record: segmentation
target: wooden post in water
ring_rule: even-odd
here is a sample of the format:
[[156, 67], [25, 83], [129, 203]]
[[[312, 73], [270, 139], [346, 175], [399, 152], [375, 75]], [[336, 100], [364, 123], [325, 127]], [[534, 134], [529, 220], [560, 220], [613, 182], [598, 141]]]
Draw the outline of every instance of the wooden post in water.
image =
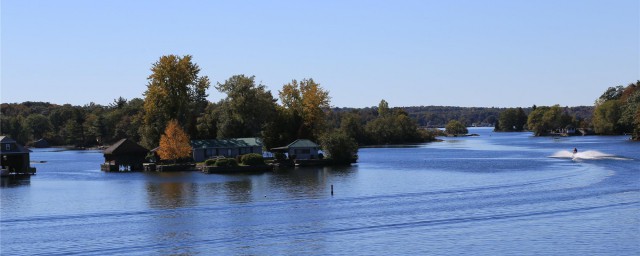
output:
[[333, 196], [334, 193], [333, 188], [333, 183], [331, 186], [331, 195]]

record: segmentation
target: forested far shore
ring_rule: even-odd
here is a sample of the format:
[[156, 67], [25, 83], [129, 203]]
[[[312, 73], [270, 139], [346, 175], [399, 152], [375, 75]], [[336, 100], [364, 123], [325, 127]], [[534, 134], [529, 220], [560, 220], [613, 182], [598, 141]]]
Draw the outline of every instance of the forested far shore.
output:
[[[493, 127], [499, 119], [502, 112], [512, 109], [522, 109], [526, 116], [537, 107], [536, 105], [527, 107], [514, 107], [510, 108], [504, 107], [470, 107], [448, 106], [417, 106], [397, 107], [397, 109], [401, 109], [417, 122], [420, 127], [431, 128], [443, 128], [452, 120], [456, 120], [470, 127]], [[565, 106], [561, 109], [572, 117], [574, 116], [579, 120], [583, 120], [588, 123], [591, 119], [593, 114], [594, 106]], [[333, 120], [339, 120], [341, 113], [348, 112], [359, 112], [365, 119], [374, 117], [378, 107], [373, 106], [362, 108], [344, 108], [336, 107], [332, 108], [332, 114], [338, 117]]]
[[[168, 123], [174, 119], [191, 139], [260, 137], [267, 149], [287, 145], [297, 139], [309, 139], [315, 141], [330, 141], [340, 138], [344, 143], [361, 145], [400, 144], [432, 141], [443, 132], [434, 128], [469, 126], [492, 126], [497, 131], [533, 131], [537, 136], [570, 131], [577, 129], [589, 130], [599, 134], [632, 134], [635, 140], [640, 139], [640, 81], [624, 86], [610, 87], [595, 102], [594, 106], [563, 107], [559, 105], [506, 108], [431, 106], [389, 107], [389, 103], [383, 99], [375, 106], [364, 108], [344, 108], [330, 107], [330, 93], [312, 78], [294, 79], [277, 90], [277, 98], [262, 84], [256, 84], [254, 76], [235, 75], [214, 86], [217, 91], [227, 96], [218, 102], [207, 101], [208, 91], [211, 84], [207, 76], [201, 76], [199, 66], [193, 62], [190, 55], [180, 56], [168, 55], [161, 58], [152, 66], [143, 98], [126, 99], [121, 96], [108, 105], [91, 103], [81, 106], [42, 102], [4, 103], [0, 105], [0, 132], [28, 146], [43, 138], [49, 146], [66, 145], [81, 147], [108, 145], [125, 138], [138, 142], [150, 149], [157, 147]], [[452, 135], [458, 135], [463, 129], [455, 129]]]

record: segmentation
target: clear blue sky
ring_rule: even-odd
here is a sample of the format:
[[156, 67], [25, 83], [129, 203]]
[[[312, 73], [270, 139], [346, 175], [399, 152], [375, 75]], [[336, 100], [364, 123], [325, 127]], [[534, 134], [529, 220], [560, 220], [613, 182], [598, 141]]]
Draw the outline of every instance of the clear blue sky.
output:
[[[372, 107], [384, 98], [393, 106], [432, 105], [506, 107], [560, 104], [564, 106], [589, 105], [609, 86], [625, 85], [640, 79], [640, 5], [638, 0], [589, 1], [581, 0], [520, 1], [516, 0], [494, 1], [233, 1], [148, 1], [115, 0], [91, 1], [1, 0], [1, 101], [5, 103], [28, 101], [43, 101], [81, 105], [91, 102], [107, 104], [120, 96], [129, 99], [143, 96], [151, 66], [160, 56], [169, 54], [190, 55], [212, 81], [222, 82], [234, 74], [254, 75], [277, 96], [277, 91], [291, 79], [313, 78], [331, 93], [333, 107]], [[224, 97], [211, 86], [209, 99], [215, 101]]]

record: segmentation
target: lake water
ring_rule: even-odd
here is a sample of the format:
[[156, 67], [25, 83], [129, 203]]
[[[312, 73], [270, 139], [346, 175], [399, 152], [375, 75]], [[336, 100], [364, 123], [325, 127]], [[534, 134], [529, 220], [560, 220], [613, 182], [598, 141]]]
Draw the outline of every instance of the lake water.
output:
[[[99, 151], [78, 151], [34, 150], [31, 161], [47, 161], [34, 164], [39, 173], [28, 181], [4, 183], [1, 189], [0, 238], [2, 255], [123, 255], [443, 255], [461, 254], [484, 255], [640, 255], [640, 143], [629, 142], [627, 136], [601, 137], [537, 138], [528, 133], [494, 133], [489, 129], [470, 129], [480, 137], [447, 138], [442, 142], [403, 147], [361, 148], [359, 163], [350, 167], [334, 168], [302, 168], [259, 175], [208, 175], [196, 172], [182, 173], [105, 173], [98, 170], [103, 158]], [[570, 152], [575, 146], [581, 151], [574, 157]]]

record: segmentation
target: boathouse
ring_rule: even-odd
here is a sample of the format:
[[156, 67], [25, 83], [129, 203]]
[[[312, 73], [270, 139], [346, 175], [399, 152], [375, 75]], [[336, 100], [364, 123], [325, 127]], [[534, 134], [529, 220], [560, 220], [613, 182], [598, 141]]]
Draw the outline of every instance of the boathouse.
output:
[[1, 172], [2, 176], [15, 175], [28, 175], [35, 174], [36, 169], [30, 166], [30, 151], [19, 144], [14, 140], [6, 136], [0, 136], [0, 154]]
[[302, 160], [319, 159], [319, 154], [318, 154], [320, 146], [312, 141], [305, 139], [299, 139], [286, 146], [282, 147], [272, 148], [271, 151], [274, 152], [280, 152], [288, 154], [289, 159]]
[[143, 170], [143, 164], [146, 160], [146, 157], [149, 151], [145, 148], [131, 140], [127, 139], [123, 139], [104, 150], [105, 163], [101, 165], [101, 170], [106, 171], [118, 171], [122, 170], [129, 171]]
[[235, 138], [231, 139], [221, 139], [199, 140], [191, 140], [193, 158], [195, 162], [202, 162], [210, 158], [219, 156], [230, 157], [252, 153], [256, 153], [262, 155], [263, 141], [259, 138]]
[[42, 138], [32, 143], [31, 146], [37, 148], [46, 148], [50, 147], [49, 142]]

